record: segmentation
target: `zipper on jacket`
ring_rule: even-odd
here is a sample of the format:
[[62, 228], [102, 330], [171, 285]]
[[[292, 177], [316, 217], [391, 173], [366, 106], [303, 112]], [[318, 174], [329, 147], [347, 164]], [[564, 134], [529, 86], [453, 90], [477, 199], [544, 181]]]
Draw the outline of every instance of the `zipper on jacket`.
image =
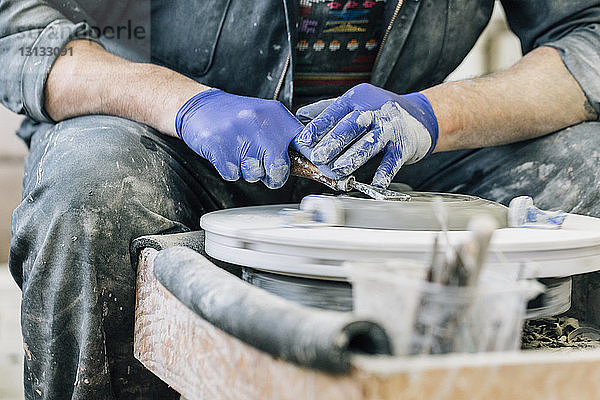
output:
[[288, 54], [285, 65], [283, 71], [276, 88], [275, 91], [273, 98], [275, 100], [279, 99], [278, 98], [284, 82], [290, 62], [290, 54]]
[[398, 2], [395, 9], [393, 14], [387, 27], [382, 40], [375, 60], [374, 65], [377, 65], [379, 59], [383, 49], [385, 43], [391, 31], [393, 25], [401, 9], [403, 4], [403, 0], [398, 0]]

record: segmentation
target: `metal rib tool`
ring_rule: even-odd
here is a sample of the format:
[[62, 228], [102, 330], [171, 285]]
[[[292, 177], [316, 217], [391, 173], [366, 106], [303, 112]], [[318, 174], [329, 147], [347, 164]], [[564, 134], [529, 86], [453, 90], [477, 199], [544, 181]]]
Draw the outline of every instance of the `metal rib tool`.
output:
[[381, 188], [356, 181], [354, 175], [341, 180], [335, 180], [324, 175], [312, 162], [296, 151], [290, 150], [289, 152], [291, 163], [290, 171], [292, 175], [309, 179], [321, 183], [334, 190], [339, 191], [347, 192], [352, 190], [356, 190], [376, 200], [401, 201], [408, 201], [411, 199], [410, 195]]
[[350, 177], [349, 186], [352, 188], [374, 199], [378, 200], [401, 201], [408, 201], [411, 199], [410, 195], [381, 188], [356, 181], [353, 176]]

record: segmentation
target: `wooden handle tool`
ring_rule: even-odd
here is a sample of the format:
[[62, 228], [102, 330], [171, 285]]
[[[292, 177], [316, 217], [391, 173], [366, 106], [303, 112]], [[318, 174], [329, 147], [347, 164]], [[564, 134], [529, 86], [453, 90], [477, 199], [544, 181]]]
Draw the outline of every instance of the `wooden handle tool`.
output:
[[290, 162], [291, 160], [290, 169], [291, 175], [309, 179], [321, 183], [334, 190], [346, 192], [351, 190], [352, 188], [349, 184], [350, 179], [354, 177], [349, 177], [343, 180], [335, 180], [324, 175], [318, 168], [318, 167], [305, 157], [299, 153], [293, 150], [289, 150]]
[[310, 179], [323, 184], [336, 191], [347, 192], [353, 190], [357, 190], [374, 199], [380, 200], [403, 201], [410, 201], [410, 195], [389, 190], [358, 182], [356, 180], [354, 176], [350, 176], [341, 180], [336, 180], [326, 176], [308, 159], [299, 153], [293, 150], [289, 150], [290, 160], [290, 173], [294, 176]]

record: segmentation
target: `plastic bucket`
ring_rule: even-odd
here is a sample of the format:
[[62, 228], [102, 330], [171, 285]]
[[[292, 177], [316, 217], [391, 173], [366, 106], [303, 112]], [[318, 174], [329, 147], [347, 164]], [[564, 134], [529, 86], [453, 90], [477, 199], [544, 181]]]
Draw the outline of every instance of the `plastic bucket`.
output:
[[[427, 265], [413, 260], [382, 260], [378, 261], [345, 263], [352, 286], [353, 308], [355, 314], [379, 323], [386, 331], [392, 343], [394, 354], [407, 354], [411, 341], [412, 328], [420, 294], [419, 282], [423, 281], [427, 270]], [[414, 285], [398, 290], [398, 284], [402, 281], [413, 281]]]
[[349, 273], [352, 279], [354, 311], [362, 317], [369, 318], [380, 323], [391, 338], [395, 355], [424, 354], [440, 354], [454, 352], [510, 351], [519, 349], [523, 321], [528, 300], [543, 291], [543, 286], [535, 281], [514, 281], [499, 273], [484, 272], [477, 287], [456, 287], [439, 285], [425, 280], [426, 265], [412, 261], [397, 260], [384, 263], [349, 263]]

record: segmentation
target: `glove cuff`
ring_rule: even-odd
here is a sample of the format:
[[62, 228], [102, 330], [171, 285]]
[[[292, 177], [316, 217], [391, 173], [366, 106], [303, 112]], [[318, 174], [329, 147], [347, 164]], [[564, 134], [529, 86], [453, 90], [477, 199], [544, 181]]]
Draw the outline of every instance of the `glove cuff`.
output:
[[439, 130], [438, 121], [431, 104], [427, 97], [423, 93], [418, 92], [402, 95], [413, 107], [407, 107], [407, 111], [426, 128], [431, 138], [431, 147], [425, 155], [425, 157], [430, 155], [434, 150], [437, 144], [439, 135]]
[[225, 92], [220, 89], [212, 88], [205, 91], [200, 92], [188, 100], [186, 102], [178, 111], [175, 120], [175, 130], [179, 138], [183, 140], [182, 131], [184, 120], [188, 112], [196, 110], [200, 107], [205, 103], [207, 99]]

